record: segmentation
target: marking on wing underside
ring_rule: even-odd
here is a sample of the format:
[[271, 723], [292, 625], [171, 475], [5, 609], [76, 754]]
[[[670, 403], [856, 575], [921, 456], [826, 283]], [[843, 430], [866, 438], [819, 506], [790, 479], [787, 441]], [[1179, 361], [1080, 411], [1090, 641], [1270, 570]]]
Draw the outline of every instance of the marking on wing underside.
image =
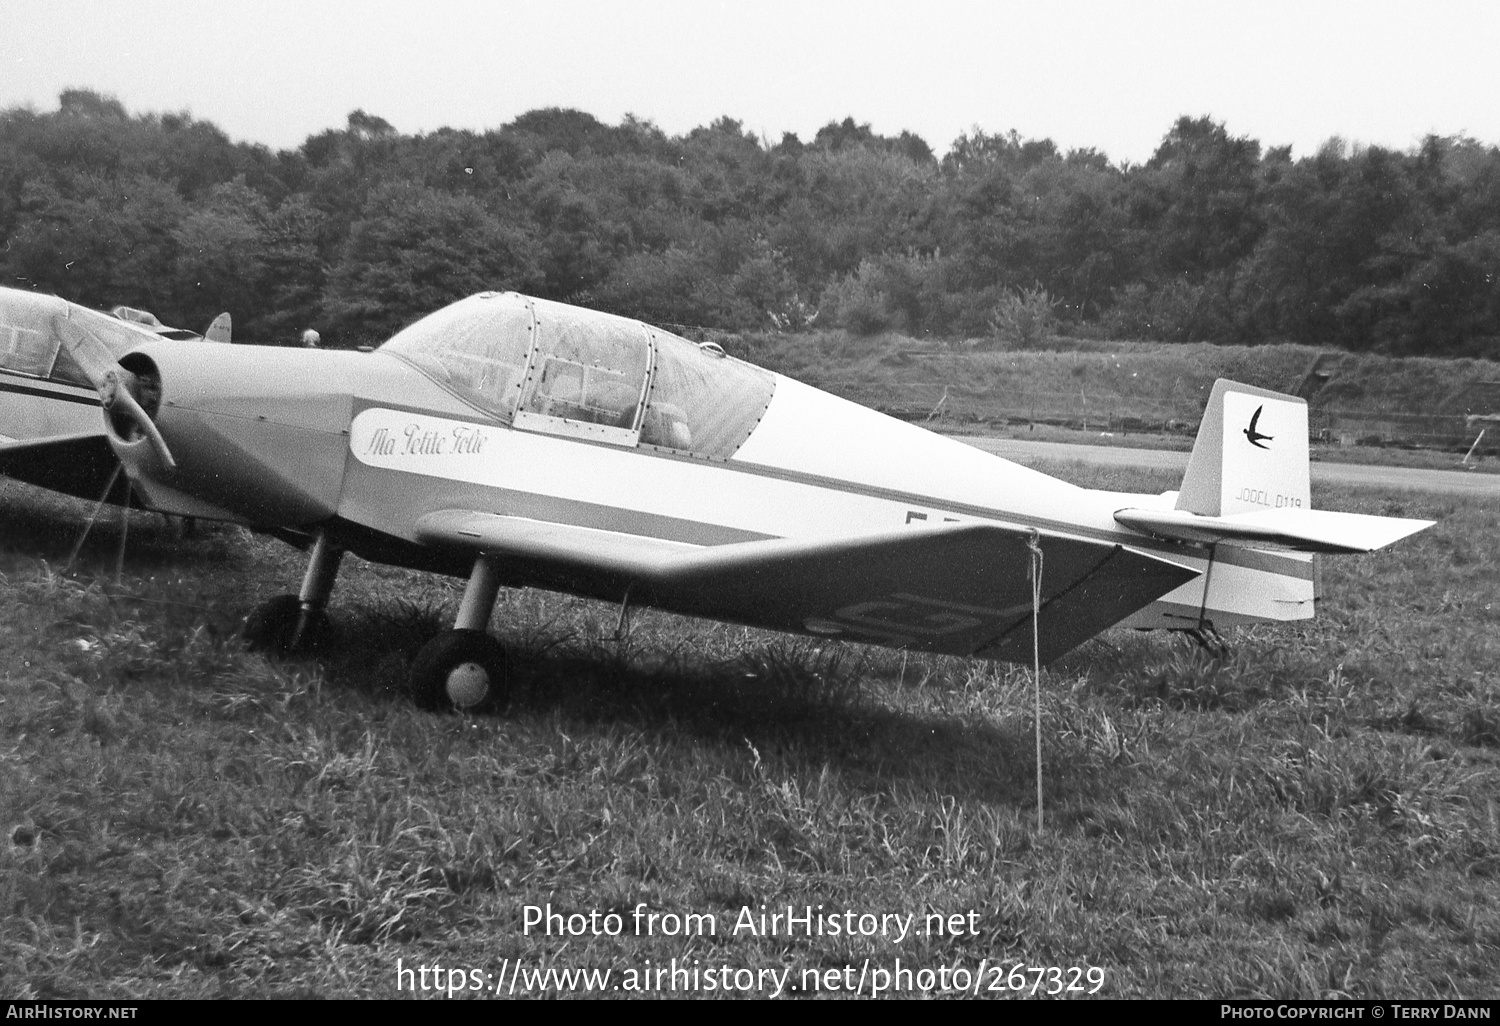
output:
[[969, 605], [907, 593], [893, 593], [883, 599], [867, 600], [842, 607], [826, 620], [809, 621], [807, 627], [817, 633], [829, 633], [828, 625], [839, 625], [862, 637], [878, 639], [887, 644], [899, 646], [938, 639], [952, 634], [990, 626], [1007, 626], [1019, 615], [1032, 609], [1029, 602], [999, 609]]

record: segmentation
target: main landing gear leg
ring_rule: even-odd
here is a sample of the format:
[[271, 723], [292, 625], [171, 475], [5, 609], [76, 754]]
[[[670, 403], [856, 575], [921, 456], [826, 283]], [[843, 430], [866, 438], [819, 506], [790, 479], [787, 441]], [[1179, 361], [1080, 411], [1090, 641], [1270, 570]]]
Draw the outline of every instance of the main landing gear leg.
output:
[[502, 646], [485, 632], [493, 612], [499, 586], [499, 571], [495, 557], [482, 554], [475, 561], [453, 629], [440, 634], [419, 651], [412, 664], [409, 686], [413, 699], [424, 708], [441, 709], [445, 708], [472, 709], [484, 704], [503, 702], [506, 690], [505, 655]]
[[280, 595], [263, 603], [245, 620], [244, 638], [251, 649], [277, 655], [286, 655], [314, 651], [327, 640], [331, 625], [326, 610], [343, 554], [342, 550], [329, 539], [326, 533], [320, 533], [312, 547], [308, 567], [298, 595]]

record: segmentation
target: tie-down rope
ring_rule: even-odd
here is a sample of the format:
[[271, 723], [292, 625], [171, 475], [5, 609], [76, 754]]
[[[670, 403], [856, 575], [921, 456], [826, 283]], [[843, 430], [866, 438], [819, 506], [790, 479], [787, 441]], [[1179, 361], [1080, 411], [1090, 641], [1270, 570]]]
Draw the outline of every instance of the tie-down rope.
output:
[[1029, 574], [1032, 584], [1032, 614], [1034, 671], [1033, 676], [1035, 699], [1035, 737], [1037, 804], [1037, 827], [1039, 835], [1043, 830], [1043, 779], [1040, 688], [1039, 615], [1041, 602], [1044, 555], [1039, 543], [1039, 531], [1032, 529], [1027, 540], [1027, 547], [1031, 555]]

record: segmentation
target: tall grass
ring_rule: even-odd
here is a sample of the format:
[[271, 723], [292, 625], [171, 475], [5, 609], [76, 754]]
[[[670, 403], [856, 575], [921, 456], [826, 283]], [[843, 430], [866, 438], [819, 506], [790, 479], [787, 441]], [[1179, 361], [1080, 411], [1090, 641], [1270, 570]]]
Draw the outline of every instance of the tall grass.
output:
[[[396, 963], [496, 971], [503, 960], [616, 972], [688, 961], [747, 969], [861, 966], [1103, 966], [1105, 996], [1493, 996], [1500, 988], [1500, 678], [1500, 513], [1477, 502], [1325, 492], [1319, 506], [1440, 518], [1439, 526], [1378, 555], [1327, 562], [1322, 615], [1308, 624], [1234, 632], [1230, 654], [1215, 658], [1178, 637], [1110, 631], [1047, 669], [1042, 688], [1047, 832], [1034, 831], [1030, 674], [1018, 667], [789, 638], [642, 611], [617, 638], [615, 608], [531, 591], [505, 595], [493, 626], [509, 647], [514, 699], [505, 714], [437, 715], [415, 709], [398, 691], [413, 650], [453, 616], [460, 583], [351, 561], [334, 596], [339, 637], [322, 659], [272, 663], [239, 647], [236, 626], [256, 601], [295, 585], [302, 556], [236, 529], [205, 527], [181, 540], [159, 518], [135, 513], [125, 581], [112, 584], [114, 533], [101, 525], [73, 575], [58, 570], [87, 509], [9, 484], [0, 501], [0, 991], [7, 997], [397, 996]], [[763, 904], [917, 915], [974, 913], [978, 931], [890, 938], [725, 935], [742, 909]], [[540, 936], [523, 932], [525, 905], [627, 916], [641, 903], [654, 912], [717, 915], [717, 936]], [[1162, 482], [1113, 478], [1113, 486], [1158, 490]]]

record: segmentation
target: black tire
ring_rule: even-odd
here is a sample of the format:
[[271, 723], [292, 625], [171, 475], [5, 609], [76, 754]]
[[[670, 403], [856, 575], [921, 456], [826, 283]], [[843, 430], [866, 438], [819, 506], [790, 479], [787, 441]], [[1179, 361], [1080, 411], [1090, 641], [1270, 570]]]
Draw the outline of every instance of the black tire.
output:
[[409, 691], [414, 702], [422, 708], [437, 710], [470, 710], [503, 705], [508, 696], [504, 648], [483, 631], [454, 629], [438, 635], [420, 649], [412, 663], [409, 680]]
[[331, 623], [325, 611], [316, 610], [294, 651], [292, 643], [302, 611], [299, 596], [288, 594], [274, 597], [261, 604], [247, 617], [241, 633], [249, 649], [276, 657], [318, 651], [331, 635]]

